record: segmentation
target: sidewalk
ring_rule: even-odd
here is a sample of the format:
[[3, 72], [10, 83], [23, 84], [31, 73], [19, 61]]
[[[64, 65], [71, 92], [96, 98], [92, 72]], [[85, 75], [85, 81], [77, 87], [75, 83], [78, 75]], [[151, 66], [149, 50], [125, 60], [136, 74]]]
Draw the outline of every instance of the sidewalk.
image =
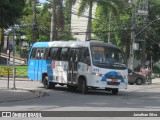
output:
[[152, 84], [160, 84], [160, 78], [154, 78], [156, 79], [152, 79]]
[[10, 90], [6, 89], [0, 89], [0, 97], [1, 95], [0, 99], [0, 103], [5, 102], [17, 101], [31, 99], [40, 97], [39, 96], [38, 94], [23, 90], [18, 90], [20, 89], [14, 90], [8, 89]]
[[0, 103], [5, 102], [19, 101], [24, 100], [37, 98], [41, 97], [46, 96], [49, 94], [42, 92], [41, 88], [42, 89], [43, 88], [42, 83], [28, 80], [28, 78], [20, 78], [16, 79], [15, 84], [16, 82], [15, 86], [16, 84], [16, 89], [13, 89], [13, 86], [14, 82], [12, 78], [10, 78], [9, 83], [9, 90], [8, 87], [8, 79], [6, 78], [2, 78], [1, 76], [0, 83]]

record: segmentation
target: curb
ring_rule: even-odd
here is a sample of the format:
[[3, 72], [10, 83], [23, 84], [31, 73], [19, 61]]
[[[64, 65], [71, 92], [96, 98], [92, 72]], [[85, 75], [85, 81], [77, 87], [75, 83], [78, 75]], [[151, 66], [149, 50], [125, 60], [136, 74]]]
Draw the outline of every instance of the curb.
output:
[[[17, 81], [30, 81], [29, 78], [24, 77], [18, 78], [20, 77], [14, 79]], [[0, 80], [8, 80], [8, 77], [0, 77]], [[9, 77], [9, 80], [13, 80], [13, 77]]]

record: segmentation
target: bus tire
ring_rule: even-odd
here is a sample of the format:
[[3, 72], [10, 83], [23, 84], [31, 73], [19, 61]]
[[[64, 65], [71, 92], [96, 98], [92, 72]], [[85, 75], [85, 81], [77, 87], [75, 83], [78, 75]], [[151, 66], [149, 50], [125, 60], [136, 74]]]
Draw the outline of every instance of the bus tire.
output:
[[112, 94], [115, 95], [119, 94], [118, 93], [118, 88], [113, 88], [112, 90]]
[[86, 94], [88, 91], [88, 87], [86, 85], [86, 80], [82, 80], [82, 90], [81, 88], [82, 94]]
[[45, 76], [43, 79], [43, 84], [45, 89], [48, 89], [55, 88], [55, 84], [50, 82], [48, 82], [48, 76]]

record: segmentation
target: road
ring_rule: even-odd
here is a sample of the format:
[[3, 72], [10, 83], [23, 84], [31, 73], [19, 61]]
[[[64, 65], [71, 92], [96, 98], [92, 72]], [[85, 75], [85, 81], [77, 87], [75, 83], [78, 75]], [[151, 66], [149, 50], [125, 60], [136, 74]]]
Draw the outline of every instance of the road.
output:
[[[130, 85], [129, 84], [128, 89], [120, 89], [119, 94], [117, 95], [113, 95], [110, 93], [103, 91], [90, 91], [88, 94], [84, 95], [77, 91], [70, 91], [65, 87], [67, 86], [58, 86], [57, 85], [55, 89], [48, 90], [44, 89], [42, 84], [38, 82], [30, 81], [16, 81], [16, 86], [19, 90], [21, 88], [30, 90], [34, 90], [43, 91], [43, 92], [48, 94], [48, 96], [38, 98], [34, 98], [26, 100], [9, 102], [4, 102], [0, 103], [0, 111], [160, 111], [160, 79], [154, 79], [152, 85]], [[7, 84], [7, 82], [3, 80], [0, 80], [0, 87], [4, 88]], [[12, 80], [10, 83], [10, 87], [12, 87]], [[93, 119], [100, 119], [97, 117]]]

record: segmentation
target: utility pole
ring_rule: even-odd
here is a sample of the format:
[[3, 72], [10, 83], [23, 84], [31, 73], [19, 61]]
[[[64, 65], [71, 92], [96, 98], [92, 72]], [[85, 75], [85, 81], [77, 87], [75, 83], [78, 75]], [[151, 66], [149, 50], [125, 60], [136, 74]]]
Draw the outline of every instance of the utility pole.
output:
[[38, 32], [37, 22], [36, 13], [36, 8], [37, 0], [34, 0], [33, 9], [33, 29], [32, 27], [33, 31], [32, 40], [32, 44], [36, 42], [39, 37]]
[[135, 69], [133, 68], [134, 56], [134, 50], [135, 36], [135, 32], [136, 24], [135, 26], [136, 17], [136, 13], [135, 15], [136, 11], [136, 2], [138, 1], [134, 0], [132, 1], [128, 1], [131, 2], [132, 6], [133, 6], [132, 9], [132, 18], [131, 23], [132, 21], [131, 35], [130, 50], [129, 60], [129, 64], [128, 66], [131, 70]]
[[[147, 34], [147, 30], [145, 30], [144, 33], [144, 40], [142, 41], [142, 45], [141, 58], [141, 66], [145, 66], [146, 60], [146, 44]], [[144, 26], [148, 25], [147, 24], [148, 19], [148, 0], [144, 0], [144, 4], [143, 9], [144, 13], [147, 13], [146, 16], [145, 14], [143, 20], [144, 22]]]
[[0, 64], [1, 62], [1, 51], [2, 45], [3, 35], [3, 31], [1, 27], [0, 29]]
[[16, 50], [15, 45], [15, 29], [13, 25], [12, 29], [13, 35], [13, 88], [15, 91], [16, 87], [16, 83], [15, 78], [16, 74], [15, 63], [15, 52], [16, 52], [15, 48]]

